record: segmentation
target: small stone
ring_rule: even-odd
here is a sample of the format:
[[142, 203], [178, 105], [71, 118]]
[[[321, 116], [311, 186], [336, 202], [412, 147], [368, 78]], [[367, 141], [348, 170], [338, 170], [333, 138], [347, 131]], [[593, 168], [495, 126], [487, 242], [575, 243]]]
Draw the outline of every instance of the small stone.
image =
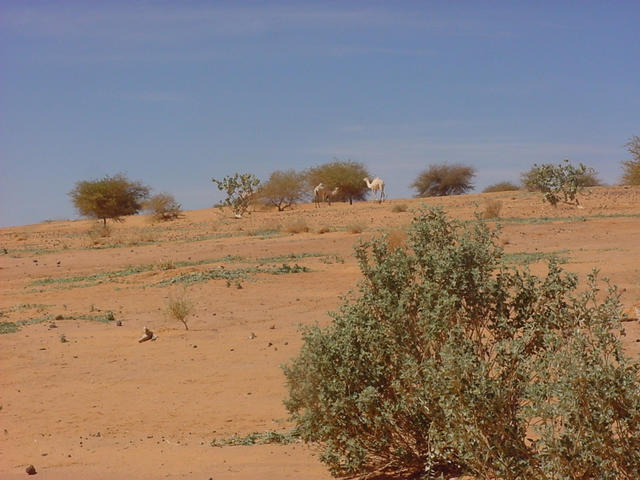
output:
[[274, 344], [271, 342], [270, 342], [268, 343], [268, 347], [270, 347]]
[[249, 339], [253, 339], [257, 338], [257, 335], [253, 332], [251, 332], [249, 336]]
[[270, 326], [270, 329], [274, 330], [276, 328], [275, 324], [274, 324]]
[[194, 350], [195, 348], [199, 348], [198, 347], [197, 345], [193, 345]]
[[116, 322], [116, 326], [122, 326], [122, 322], [123, 321], [119, 320]]
[[28, 465], [25, 470], [28, 475], [35, 475], [37, 472], [34, 466], [32, 465]]

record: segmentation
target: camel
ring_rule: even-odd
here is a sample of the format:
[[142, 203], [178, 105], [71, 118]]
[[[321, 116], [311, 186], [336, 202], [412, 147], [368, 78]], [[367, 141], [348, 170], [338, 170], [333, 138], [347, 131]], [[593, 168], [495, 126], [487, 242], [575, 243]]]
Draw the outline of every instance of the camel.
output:
[[377, 199], [377, 191], [380, 190], [380, 198], [379, 203], [382, 203], [386, 197], [384, 190], [384, 181], [378, 177], [375, 178], [370, 182], [367, 176], [362, 180], [366, 182], [367, 186], [374, 194], [374, 198]]
[[331, 199], [336, 197], [339, 192], [339, 187], [335, 187], [331, 192], [323, 183], [319, 183], [314, 189], [314, 202], [316, 207], [319, 207], [321, 202], [327, 202], [331, 206]]

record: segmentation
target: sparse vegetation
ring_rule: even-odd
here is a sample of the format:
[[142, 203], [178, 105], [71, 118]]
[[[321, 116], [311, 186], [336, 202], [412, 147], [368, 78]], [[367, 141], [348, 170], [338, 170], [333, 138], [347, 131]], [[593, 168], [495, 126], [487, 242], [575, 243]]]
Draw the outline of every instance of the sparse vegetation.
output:
[[623, 169], [622, 183], [626, 185], [640, 185], [640, 137], [634, 135], [626, 145], [627, 149], [632, 156], [631, 160], [622, 161]]
[[502, 249], [496, 244], [497, 234], [483, 222], [464, 223], [448, 219], [440, 209], [417, 212], [409, 233], [409, 249], [391, 249], [384, 238], [362, 243], [355, 250], [363, 276], [359, 294], [344, 303], [328, 327], [312, 326], [303, 329], [304, 344], [299, 356], [284, 368], [290, 393], [286, 403], [303, 441], [316, 443], [322, 449], [320, 457], [336, 475], [442, 479], [468, 475], [483, 479], [539, 480], [566, 479], [640, 479], [640, 364], [624, 355], [620, 340], [623, 311], [616, 288], [608, 286], [603, 292], [596, 271], [589, 275], [586, 287], [578, 289], [578, 279], [551, 260], [544, 278], [502, 263]]
[[544, 200], [555, 206], [561, 201], [574, 204], [579, 206], [578, 194], [586, 187], [600, 185], [596, 171], [580, 163], [577, 167], [571, 164], [566, 158], [563, 162], [557, 165], [549, 164], [535, 165], [528, 171], [522, 174], [522, 180], [523, 184], [528, 190], [542, 192]]
[[245, 436], [242, 436], [235, 434], [228, 438], [218, 439], [213, 439], [210, 445], [214, 447], [233, 446], [245, 446], [271, 444], [281, 444], [285, 445], [300, 442], [299, 435], [294, 431], [283, 433], [272, 431], [268, 431], [264, 432], [254, 432]]
[[520, 190], [520, 187], [514, 183], [507, 181], [496, 183], [486, 187], [483, 191], [483, 193], [489, 193], [509, 191], [516, 191]]
[[153, 219], [157, 221], [169, 221], [179, 219], [182, 215], [182, 207], [170, 193], [160, 193], [153, 196], [144, 204], [145, 210], [151, 213]]
[[150, 189], [142, 183], [131, 181], [122, 174], [117, 174], [113, 176], [106, 176], [102, 179], [89, 181], [77, 181], [75, 188], [69, 193], [77, 210], [80, 215], [103, 220], [105, 227], [107, 219], [115, 221], [121, 221], [123, 216], [137, 214], [142, 208], [142, 203], [149, 195]]
[[430, 166], [418, 176], [411, 186], [417, 191], [416, 196], [421, 197], [444, 196], [463, 194], [473, 189], [472, 179], [475, 175], [475, 168], [459, 164], [450, 165], [444, 164], [435, 164]]
[[256, 176], [250, 173], [235, 173], [234, 175], [224, 177], [221, 181], [212, 177], [212, 182], [215, 183], [218, 189], [226, 193], [226, 198], [222, 201], [221, 206], [230, 206], [235, 218], [241, 218], [248, 210], [250, 205], [255, 199], [255, 194], [261, 181]]
[[166, 311], [169, 318], [180, 322], [185, 326], [185, 330], [189, 330], [188, 325], [187, 318], [193, 311], [194, 305], [190, 298], [187, 295], [186, 290], [183, 289], [179, 292], [171, 292], [167, 301]]

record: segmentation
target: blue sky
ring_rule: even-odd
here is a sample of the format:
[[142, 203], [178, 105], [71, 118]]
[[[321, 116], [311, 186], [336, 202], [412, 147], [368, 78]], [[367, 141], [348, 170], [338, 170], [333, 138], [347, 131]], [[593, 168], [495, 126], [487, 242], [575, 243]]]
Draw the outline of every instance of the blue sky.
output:
[[597, 168], [603, 181], [614, 184], [621, 177], [620, 161], [631, 158], [624, 146], [632, 135], [640, 135], [640, 1], [603, 1], [235, 2], [0, 1], [0, 227], [77, 217], [67, 193], [77, 181], [123, 172], [159, 191], [171, 192], [185, 209], [208, 208], [222, 198], [210, 178], [247, 171], [266, 179], [273, 170], [306, 168], [339, 158], [360, 161], [386, 182], [389, 198], [412, 197], [411, 182], [431, 163], [464, 163], [477, 168], [476, 190], [505, 179], [514, 181], [534, 163], [559, 162], [565, 158]]

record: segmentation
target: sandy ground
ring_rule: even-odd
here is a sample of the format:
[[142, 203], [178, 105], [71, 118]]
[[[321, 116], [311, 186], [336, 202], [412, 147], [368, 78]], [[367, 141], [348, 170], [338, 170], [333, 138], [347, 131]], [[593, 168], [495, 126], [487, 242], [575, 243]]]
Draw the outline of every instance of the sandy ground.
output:
[[[131, 217], [113, 226], [110, 238], [92, 238], [87, 233], [94, 221], [50, 221], [35, 225], [0, 229], [0, 327], [19, 330], [0, 335], [0, 479], [24, 478], [26, 466], [33, 463], [42, 479], [327, 479], [331, 477], [313, 449], [302, 444], [212, 447], [211, 442], [268, 430], [285, 433], [291, 428], [283, 402], [287, 391], [281, 365], [296, 355], [301, 346], [299, 325], [330, 322], [327, 312], [335, 310], [361, 276], [352, 254], [357, 239], [388, 232], [400, 240], [413, 215], [409, 211], [422, 203], [442, 205], [453, 218], [469, 218], [490, 199], [502, 201], [502, 245], [517, 263], [532, 260], [532, 271], [544, 272], [544, 262], [534, 260], [553, 252], [567, 259], [566, 268], [583, 276], [596, 266], [620, 288], [628, 316], [635, 319], [640, 302], [640, 188], [594, 188], [583, 199], [584, 208], [547, 206], [536, 193], [514, 192], [423, 200], [411, 199], [326, 206], [301, 205], [288, 212], [258, 211], [241, 220], [232, 219], [218, 209], [191, 211], [178, 221], [157, 224], [142, 216]], [[167, 300], [184, 290], [195, 306], [188, 329], [166, 315]], [[640, 322], [626, 321], [625, 350], [636, 359], [640, 354]], [[157, 341], [137, 343], [145, 325], [158, 335]], [[309, 271], [274, 274], [284, 264], [305, 267]], [[392, 210], [407, 205], [407, 212]], [[292, 233], [306, 226], [309, 232]], [[112, 311], [114, 320], [104, 321]]]

